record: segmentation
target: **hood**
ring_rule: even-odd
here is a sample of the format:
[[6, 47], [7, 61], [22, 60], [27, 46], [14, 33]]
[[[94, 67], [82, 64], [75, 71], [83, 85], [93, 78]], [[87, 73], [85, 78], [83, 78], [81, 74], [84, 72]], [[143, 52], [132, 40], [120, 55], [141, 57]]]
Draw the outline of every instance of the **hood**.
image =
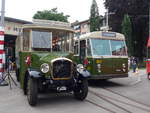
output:
[[51, 52], [47, 53], [41, 52], [34, 52], [33, 54], [32, 52], [32, 57], [38, 57], [39, 61], [42, 62], [48, 62], [49, 63], [54, 59], [62, 57], [68, 58], [69, 57], [69, 53], [59, 52], [55, 53], [57, 52]]

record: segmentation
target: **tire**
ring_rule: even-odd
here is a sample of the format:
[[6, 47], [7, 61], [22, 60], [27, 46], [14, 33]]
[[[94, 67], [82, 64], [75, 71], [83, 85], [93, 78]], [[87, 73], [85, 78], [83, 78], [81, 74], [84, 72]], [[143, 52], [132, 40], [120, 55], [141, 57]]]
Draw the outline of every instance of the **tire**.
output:
[[88, 83], [87, 79], [82, 79], [84, 80], [80, 80], [83, 82], [77, 84], [77, 86], [74, 91], [74, 97], [79, 100], [83, 100], [87, 97], [88, 91]]
[[31, 106], [35, 106], [37, 104], [38, 94], [37, 80], [30, 77], [29, 77], [28, 81], [27, 90], [27, 97], [28, 101]]
[[150, 80], [150, 74], [147, 75], [148, 80]]
[[28, 81], [29, 77], [28, 79], [29, 75], [26, 74], [24, 78], [23, 89], [23, 90], [24, 95], [27, 95], [27, 87]]
[[19, 76], [19, 68], [17, 68], [16, 71], [16, 78], [18, 82], [20, 81]]

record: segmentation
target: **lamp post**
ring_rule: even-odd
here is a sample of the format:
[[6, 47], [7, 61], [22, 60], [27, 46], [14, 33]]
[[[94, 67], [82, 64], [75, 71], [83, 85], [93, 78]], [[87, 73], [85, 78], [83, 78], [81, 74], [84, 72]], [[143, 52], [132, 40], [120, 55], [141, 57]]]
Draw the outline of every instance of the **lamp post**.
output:
[[4, 27], [4, 23], [5, 11], [5, 0], [2, 0], [1, 13], [1, 24], [0, 22], [1, 25], [0, 26], [3, 27]]
[[107, 8], [107, 12], [105, 13], [106, 19], [106, 21], [105, 26], [101, 27], [101, 31], [102, 30], [108, 31], [109, 29], [109, 15], [112, 15], [116, 13], [114, 12], [109, 12]]

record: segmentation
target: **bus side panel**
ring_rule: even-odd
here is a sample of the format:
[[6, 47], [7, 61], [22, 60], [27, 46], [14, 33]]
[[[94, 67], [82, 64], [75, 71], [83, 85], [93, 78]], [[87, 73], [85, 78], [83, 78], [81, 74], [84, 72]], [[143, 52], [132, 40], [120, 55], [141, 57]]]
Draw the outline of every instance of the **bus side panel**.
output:
[[74, 55], [72, 60], [77, 64], [81, 64], [79, 56], [76, 56]]
[[28, 65], [26, 63], [26, 59], [29, 54], [30, 56], [30, 53], [28, 52], [20, 52], [19, 57], [20, 55], [20, 71], [19, 75], [21, 88], [25, 87], [23, 86], [24, 82], [25, 73], [28, 67]]

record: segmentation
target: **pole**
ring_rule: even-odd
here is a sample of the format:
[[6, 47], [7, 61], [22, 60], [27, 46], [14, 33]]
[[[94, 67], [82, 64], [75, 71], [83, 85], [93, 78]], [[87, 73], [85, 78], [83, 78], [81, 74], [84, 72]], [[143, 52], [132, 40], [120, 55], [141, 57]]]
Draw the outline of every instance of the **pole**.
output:
[[5, 0], [2, 0], [1, 13], [1, 26], [4, 27], [4, 23], [5, 11]]
[[109, 30], [108, 19], [109, 13], [107, 8], [106, 19], [106, 26], [107, 28], [105, 29]]
[[5, 14], [4, 16], [5, 12], [5, 0], [2, 0], [1, 12], [1, 16], [0, 31], [0, 77], [1, 81], [0, 82], [0, 86], [4, 86], [8, 85], [6, 81], [4, 79], [4, 61], [5, 63], [4, 58], [5, 54], [4, 49], [4, 33], [5, 35], [4, 30], [4, 20]]

